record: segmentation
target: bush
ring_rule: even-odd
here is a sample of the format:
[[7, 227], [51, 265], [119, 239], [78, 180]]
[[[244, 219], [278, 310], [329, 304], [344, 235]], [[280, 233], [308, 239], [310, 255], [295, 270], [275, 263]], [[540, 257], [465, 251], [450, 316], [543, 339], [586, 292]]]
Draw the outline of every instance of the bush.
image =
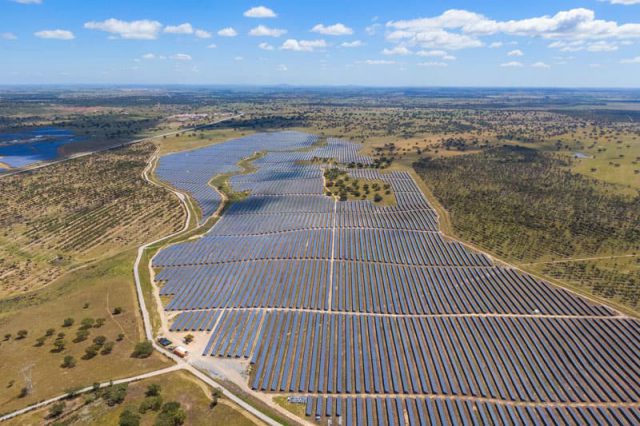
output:
[[114, 342], [109, 342], [105, 343], [101, 351], [99, 352], [103, 355], [106, 355], [111, 353], [113, 349], [114, 345]]
[[46, 338], [47, 337], [40, 337], [36, 339], [36, 343], [35, 346], [40, 347], [44, 345]]
[[73, 341], [74, 343], [78, 343], [86, 340], [88, 337], [90, 333], [89, 332], [87, 329], [79, 329], [76, 334], [76, 338]]
[[65, 407], [66, 406], [64, 402], [57, 402], [59, 403], [55, 403], [49, 408], [48, 418], [56, 418], [60, 416], [64, 411]]
[[46, 330], [45, 335], [45, 336], [49, 337], [53, 335], [55, 333], [55, 329], [51, 328], [50, 328]]
[[28, 336], [28, 331], [23, 329], [17, 332], [17, 336], [16, 339], [19, 340], [26, 338], [27, 334]]
[[151, 342], [149, 341], [145, 341], [137, 343], [132, 354], [132, 357], [137, 358], [146, 358], [150, 356], [153, 352], [153, 346]]
[[122, 333], [118, 334], [118, 335], [116, 339], [117, 342], [118, 340], [118, 342], [123, 340], [125, 336], [123, 333]]
[[147, 388], [146, 392], [145, 393], [146, 396], [156, 396], [160, 395], [161, 390], [161, 386], [158, 384], [157, 384], [153, 383], [155, 384], [150, 384]]
[[83, 330], [89, 329], [93, 327], [95, 323], [95, 320], [92, 318], [86, 318], [81, 321], [81, 325], [80, 329]]
[[62, 368], [71, 368], [75, 367], [76, 363], [76, 361], [74, 357], [70, 355], [68, 355], [64, 357], [63, 362], [61, 365]]
[[374, 202], [378, 203], [382, 201], [383, 197], [380, 194], [376, 193], [374, 197]]
[[11, 339], [12, 335], [11, 333], [6, 333], [4, 336], [4, 340], [7, 341]]
[[159, 411], [162, 406], [162, 397], [159, 395], [155, 396], [149, 396], [144, 399], [140, 405], [139, 410], [140, 414], [144, 414], [148, 411]]
[[107, 387], [103, 395], [103, 397], [109, 406], [114, 406], [119, 404], [123, 402], [126, 397], [127, 391], [127, 384], [111, 385]]
[[61, 352], [65, 349], [66, 345], [66, 341], [62, 339], [56, 339], [53, 344], [54, 348], [53, 347], [52, 352], [57, 353]]
[[96, 336], [93, 340], [93, 341], [96, 345], [103, 346], [106, 341], [106, 337], [104, 336]]
[[176, 402], [169, 402], [164, 404], [161, 411], [155, 421], [155, 426], [176, 426], [184, 424], [186, 418], [186, 414], [181, 408], [180, 403]]
[[95, 323], [94, 328], [98, 328], [102, 327], [105, 323], [106, 322], [105, 318], [98, 318]]
[[117, 307], [115, 307], [112, 312], [114, 316], [115, 315], [118, 315], [122, 313], [123, 312], [123, 308], [119, 306]]
[[19, 398], [23, 398], [27, 396], [29, 393], [29, 389], [27, 387], [22, 387], [18, 396]]
[[100, 350], [100, 347], [96, 345], [91, 345], [85, 349], [85, 354], [82, 358], [86, 360], [92, 359], [93, 358], [97, 355], [99, 350]]
[[189, 334], [185, 336], [184, 339], [185, 344], [189, 344], [194, 341], [194, 336], [191, 334]]
[[72, 318], [66, 318], [63, 322], [63, 327], [72, 327], [75, 322], [76, 321]]
[[119, 426], [140, 426], [140, 416], [131, 410], [127, 408], [120, 414], [119, 421]]

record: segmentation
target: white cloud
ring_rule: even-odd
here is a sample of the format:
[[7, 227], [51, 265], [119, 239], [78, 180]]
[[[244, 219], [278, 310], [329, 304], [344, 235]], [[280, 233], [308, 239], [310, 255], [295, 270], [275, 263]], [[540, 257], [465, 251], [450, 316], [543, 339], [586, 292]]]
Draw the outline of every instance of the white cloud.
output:
[[142, 56], [143, 59], [147, 60], [151, 60], [156, 59], [156, 55], [152, 53], [147, 53]]
[[42, 4], [42, 0], [10, 0], [16, 3], [23, 4]]
[[356, 48], [361, 47], [365, 44], [363, 42], [359, 40], [355, 40], [355, 41], [347, 42], [343, 42], [340, 46], [344, 48]]
[[159, 33], [162, 28], [162, 24], [157, 21], [146, 20], [126, 21], [111, 18], [101, 22], [91, 21], [84, 24], [84, 28], [103, 31], [112, 34], [116, 35], [124, 39], [149, 40], [153, 40], [157, 38]]
[[257, 7], [253, 7], [243, 13], [245, 17], [254, 18], [274, 18], [278, 15], [271, 9], [264, 6], [259, 6]]
[[502, 47], [505, 44], [502, 42], [492, 42], [488, 47], [493, 49]]
[[282, 64], [280, 64], [279, 66], [278, 64], [277, 70], [283, 72], [284, 72], [288, 71], [288, 67], [286, 65]]
[[393, 42], [402, 42], [406, 45], [417, 45], [428, 48], [439, 48], [458, 49], [483, 46], [481, 37], [499, 34], [528, 37], [538, 37], [566, 41], [640, 38], [640, 24], [636, 23], [620, 24], [615, 21], [597, 19], [594, 11], [582, 7], [559, 12], [552, 16], [548, 15], [518, 20], [498, 21], [490, 19], [480, 14], [464, 10], [451, 9], [438, 16], [432, 17], [387, 22], [387, 26], [390, 30], [386, 38]]
[[378, 23], [375, 23], [365, 28], [365, 33], [366, 31], [367, 35], [372, 36], [376, 34], [378, 30], [382, 27], [382, 25]]
[[210, 32], [200, 29], [196, 29], [194, 33], [197, 38], [203, 39], [207, 39], [212, 38], [212, 34]]
[[322, 24], [318, 24], [313, 27], [311, 31], [317, 33], [325, 35], [338, 36], [353, 35], [353, 30], [341, 23], [337, 23], [332, 25], [326, 26]]
[[0, 39], [12, 41], [13, 40], [17, 40], [17, 36], [13, 33], [9, 32], [3, 32], [5, 33], [0, 33]]
[[443, 62], [425, 62], [421, 63], [418, 63], [418, 66], [425, 67], [447, 67], [448, 65], [447, 63]]
[[241, 56], [238, 56], [234, 57], [234, 60], [237, 61], [243, 61], [244, 59], [245, 58]]
[[366, 60], [364, 63], [368, 65], [391, 65], [396, 63], [395, 61], [389, 60], [374, 60], [368, 59], [370, 60]]
[[531, 66], [535, 68], [546, 69], [552, 68], [547, 64], [543, 62], [537, 62], [531, 65]]
[[524, 54], [521, 50], [517, 49], [510, 51], [507, 54], [508, 56], [513, 57], [519, 57], [524, 56]]
[[263, 42], [258, 45], [258, 47], [261, 49], [270, 51], [274, 50], [274, 48], [271, 44], [264, 42]]
[[237, 31], [234, 28], [230, 27], [226, 27], [228, 28], [224, 28], [218, 31], [218, 35], [224, 37], [234, 37], [238, 35]]
[[395, 48], [389, 49], [385, 48], [382, 52], [382, 54], [387, 55], [398, 55], [402, 56], [411, 55], [413, 52], [407, 48], [403, 46], [396, 46]]
[[192, 57], [190, 55], [182, 53], [178, 53], [171, 56], [170, 59], [172, 59], [178, 61], [191, 61], [192, 59]]
[[586, 50], [590, 52], [609, 52], [616, 51], [620, 48], [614, 43], [612, 43], [604, 41], [599, 41], [597, 42], [591, 43], [587, 46]]
[[323, 39], [317, 40], [302, 40], [288, 39], [282, 44], [281, 49], [285, 50], [310, 52], [316, 49], [321, 49], [327, 47], [327, 43]]
[[500, 64], [501, 67], [510, 67], [512, 68], [523, 67], [523, 64], [520, 62], [516, 61], [513, 61], [509, 62]]
[[422, 50], [418, 52], [417, 51], [417, 56], [428, 57], [442, 57], [447, 56], [447, 52], [443, 50]]
[[260, 25], [250, 30], [249, 35], [251, 36], [274, 37], [279, 37], [287, 33], [287, 30], [283, 29], [272, 28], [262, 25]]
[[213, 49], [217, 48], [217, 45], [213, 43], [210, 44], [206, 47], [209, 49]]
[[189, 23], [185, 23], [175, 26], [166, 26], [163, 31], [164, 33], [175, 34], [193, 34], [194, 30], [191, 24]]
[[640, 64], [640, 56], [638, 56], [634, 58], [625, 59], [621, 60], [620, 63], [625, 64]]
[[633, 5], [640, 4], [640, 0], [607, 0], [612, 4], [629, 5]]
[[66, 30], [57, 29], [55, 30], [44, 30], [33, 33], [37, 37], [45, 39], [68, 40], [72, 40], [75, 38], [74, 34], [70, 31]]

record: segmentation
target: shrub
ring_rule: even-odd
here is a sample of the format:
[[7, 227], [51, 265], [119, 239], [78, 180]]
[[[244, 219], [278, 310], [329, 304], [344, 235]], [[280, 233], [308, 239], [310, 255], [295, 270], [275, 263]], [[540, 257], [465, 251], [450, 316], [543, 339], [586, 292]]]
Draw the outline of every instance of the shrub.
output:
[[106, 322], [105, 318], [98, 318], [95, 323], [94, 328], [98, 328], [102, 327], [105, 323]]
[[71, 368], [75, 367], [76, 363], [76, 361], [74, 357], [70, 355], [68, 355], [64, 357], [63, 362], [61, 365], [62, 368]]
[[36, 343], [35, 346], [40, 347], [44, 345], [46, 338], [47, 337], [40, 337], [36, 339]]
[[11, 333], [6, 333], [4, 336], [4, 340], [7, 341], [11, 339], [12, 335]]
[[123, 308], [119, 306], [117, 307], [115, 307], [112, 312], [114, 316], [115, 315], [118, 315], [122, 313], [123, 312]]
[[86, 340], [90, 334], [88, 330], [84, 329], [79, 329], [76, 334], [76, 338], [72, 341], [75, 343], [78, 343]]
[[382, 197], [380, 194], [376, 193], [374, 197], [374, 202], [378, 203], [382, 201], [383, 198]]
[[113, 349], [114, 345], [114, 342], [108, 342], [106, 343], [105, 343], [100, 352], [102, 355], [106, 355], [111, 353]]
[[149, 385], [145, 393], [146, 396], [156, 396], [160, 395], [161, 390], [161, 386], [158, 384], [154, 383]]
[[49, 337], [53, 335], [55, 333], [55, 329], [51, 328], [50, 328], [46, 330], [45, 335], [45, 336]]
[[123, 384], [115, 385], [110, 385], [105, 391], [103, 395], [105, 400], [109, 406], [114, 406], [119, 404], [123, 402], [126, 397], [127, 391], [127, 383]]
[[93, 341], [96, 345], [103, 346], [106, 341], [106, 337], [101, 335], [102, 336], [96, 336], [93, 340]]
[[53, 347], [52, 352], [57, 353], [61, 352], [65, 349], [66, 345], [66, 341], [65, 341], [62, 339], [58, 339], [53, 342], [54, 349]]
[[149, 396], [144, 399], [141, 403], [138, 411], [142, 414], [144, 414], [148, 411], [159, 411], [162, 406], [162, 397], [159, 395], [155, 396]]
[[27, 387], [22, 387], [18, 396], [19, 398], [23, 398], [27, 396], [29, 393], [29, 389]]
[[91, 345], [85, 349], [85, 354], [82, 358], [86, 360], [93, 359], [91, 358], [95, 357], [100, 349], [101, 348], [95, 345]]
[[145, 341], [137, 343], [132, 354], [132, 357], [137, 358], [146, 358], [150, 356], [153, 352], [153, 346], [151, 342], [149, 341]]
[[72, 327], [75, 322], [76, 321], [72, 318], [66, 318], [63, 322], [63, 327]]
[[181, 408], [180, 402], [169, 402], [163, 405], [162, 410], [159, 414], [155, 422], [155, 426], [173, 426], [180, 425], [184, 424], [186, 418], [186, 414]]
[[81, 325], [80, 329], [83, 330], [85, 330], [93, 327], [95, 323], [95, 320], [92, 318], [86, 318], [81, 321]]
[[119, 421], [119, 426], [140, 426], [140, 416], [131, 410], [127, 408], [120, 414]]
[[23, 329], [17, 332], [17, 336], [16, 339], [19, 340], [26, 338], [27, 334], [28, 336], [28, 331]]
[[52, 405], [49, 410], [48, 417], [49, 418], [56, 418], [60, 416], [64, 411], [65, 407], [65, 403], [63, 402], [59, 402]]
[[191, 334], [189, 334], [185, 336], [184, 341], [186, 344], [190, 344], [194, 339], [194, 336]]
[[116, 339], [117, 342], [118, 340], [118, 342], [123, 340], [125, 336], [123, 333], [122, 333], [118, 334], [118, 335]]

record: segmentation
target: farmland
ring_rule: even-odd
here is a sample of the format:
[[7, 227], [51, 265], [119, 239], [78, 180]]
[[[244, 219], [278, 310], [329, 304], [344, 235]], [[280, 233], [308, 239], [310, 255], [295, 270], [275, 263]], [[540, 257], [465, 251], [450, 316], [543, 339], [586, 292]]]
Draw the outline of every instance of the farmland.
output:
[[[177, 339], [194, 332], [193, 356], [200, 363], [216, 366], [218, 360], [237, 360], [246, 370], [236, 384], [254, 395], [297, 395], [306, 398], [305, 414], [321, 421], [338, 416], [349, 425], [377, 420], [384, 423], [415, 424], [429, 413], [446, 424], [501, 417], [523, 424], [551, 424], [554, 418], [582, 418], [597, 422], [612, 416], [624, 425], [639, 419], [640, 365], [633, 354], [640, 349], [640, 324], [614, 310], [508, 266], [495, 263], [493, 259], [439, 233], [438, 216], [409, 172], [348, 167], [351, 162], [374, 163], [357, 152], [361, 146], [333, 138], [313, 149], [316, 136], [295, 131], [254, 135], [182, 154], [171, 154], [160, 159], [157, 172], [161, 179], [194, 196], [206, 212], [220, 204], [219, 195], [205, 186], [215, 174], [232, 172], [239, 159], [258, 151], [266, 153], [254, 161], [255, 173], [232, 176], [228, 181], [232, 189], [249, 193], [226, 208], [220, 220], [202, 237], [170, 246], [160, 251], [151, 261], [170, 322], [169, 335]], [[346, 169], [353, 177], [387, 183], [397, 202], [387, 206], [372, 201], [326, 197], [323, 181], [327, 169], [336, 167]]]
[[164, 235], [181, 227], [184, 214], [176, 199], [167, 191], [148, 185], [140, 176], [154, 150], [153, 144], [142, 144], [73, 160], [24, 174], [2, 177], [4, 203], [0, 208], [0, 223], [2, 227], [0, 242], [0, 293], [5, 296], [38, 289], [67, 272], [88, 262], [99, 260], [134, 247], [154, 236]]

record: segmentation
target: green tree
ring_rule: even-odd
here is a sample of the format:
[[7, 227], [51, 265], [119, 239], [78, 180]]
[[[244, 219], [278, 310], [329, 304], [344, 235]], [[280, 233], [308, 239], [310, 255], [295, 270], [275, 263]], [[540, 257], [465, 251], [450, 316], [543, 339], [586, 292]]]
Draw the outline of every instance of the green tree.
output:
[[135, 345], [134, 352], [132, 353], [132, 357], [137, 358], [146, 358], [150, 356], [153, 352], [153, 346], [151, 342], [149, 341], [142, 341], [144, 342], [140, 342]]
[[63, 413], [66, 406], [64, 402], [60, 402], [54, 403], [50, 408], [48, 413], [48, 417], [51, 418], [56, 418], [60, 416]]
[[70, 355], [68, 355], [64, 357], [63, 362], [61, 365], [62, 368], [71, 368], [75, 367], [76, 363], [76, 361], [74, 357]]
[[132, 411], [131, 409], [127, 408], [120, 414], [119, 421], [119, 426], [140, 426], [140, 416]]

